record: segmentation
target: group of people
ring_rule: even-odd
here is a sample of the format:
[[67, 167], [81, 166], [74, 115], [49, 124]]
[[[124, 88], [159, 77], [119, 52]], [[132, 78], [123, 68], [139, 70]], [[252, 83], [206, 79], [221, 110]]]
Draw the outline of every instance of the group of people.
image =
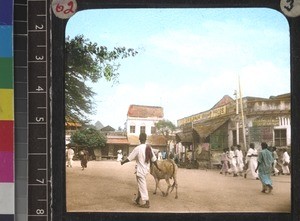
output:
[[[266, 142], [261, 142], [261, 150], [259, 153], [256, 149], [254, 143], [251, 143], [247, 152], [244, 161], [244, 155], [239, 144], [238, 147], [224, 148], [221, 156], [221, 161], [222, 167], [219, 174], [233, 174], [234, 177], [240, 176], [244, 176], [246, 179], [249, 173], [253, 178], [261, 181], [263, 187], [262, 190], [263, 193], [269, 193], [273, 190], [271, 175], [277, 175], [281, 174], [288, 175], [290, 174], [289, 166], [290, 162], [290, 157], [286, 149], [283, 149], [282, 160], [281, 158], [282, 164], [279, 163], [279, 159], [276, 147], [269, 147]], [[281, 166], [281, 170], [277, 169]]]
[[[81, 162], [81, 165], [83, 171], [87, 166], [89, 156], [89, 152], [85, 149], [87, 148], [83, 148], [83, 149], [79, 151], [78, 156]], [[66, 166], [68, 167], [72, 167], [73, 161], [73, 160], [75, 153], [70, 144], [68, 144], [66, 150]]]

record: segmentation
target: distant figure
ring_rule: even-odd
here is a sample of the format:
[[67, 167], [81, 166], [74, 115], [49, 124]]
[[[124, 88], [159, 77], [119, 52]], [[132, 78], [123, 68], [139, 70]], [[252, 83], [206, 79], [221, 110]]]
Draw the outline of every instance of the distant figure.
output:
[[282, 173], [285, 175], [290, 175], [289, 165], [290, 163], [290, 157], [288, 153], [287, 154], [287, 149], [285, 148], [283, 149], [282, 162]]
[[73, 160], [74, 154], [74, 150], [72, 149], [70, 144], [67, 145], [66, 153], [67, 163], [67, 167], [72, 167]]
[[157, 159], [160, 160], [164, 159], [162, 158], [162, 154], [161, 151], [158, 151], [157, 155]]
[[167, 158], [167, 154], [166, 150], [163, 150], [162, 153], [162, 159], [166, 159]]
[[[147, 175], [150, 171], [150, 161], [154, 163], [158, 170], [160, 170], [157, 165], [157, 159], [150, 145], [146, 145], [145, 143], [147, 139], [147, 135], [145, 133], [141, 133], [139, 137], [140, 143], [142, 143], [133, 149], [133, 150], [126, 159], [121, 162], [121, 166], [122, 165], [135, 159], [136, 161], [136, 178], [138, 185], [138, 194], [136, 200], [135, 198], [135, 203], [141, 207], [144, 208], [150, 208], [150, 205], [148, 192], [146, 178]], [[145, 202], [144, 203], [140, 205], [140, 199]]]
[[237, 156], [235, 154], [235, 147], [232, 146], [229, 151], [228, 157], [229, 159], [230, 165], [230, 169], [228, 171], [229, 173], [233, 173], [234, 178], [235, 177], [239, 176], [237, 174]]
[[227, 175], [229, 167], [228, 168], [229, 160], [227, 154], [228, 154], [227, 151], [228, 153], [228, 148], [224, 148], [222, 153], [221, 156], [221, 163], [222, 167], [220, 171], [220, 174], [224, 174], [223, 173], [226, 175]]
[[117, 162], [121, 162], [123, 157], [122, 150], [118, 150], [117, 153]]
[[271, 148], [271, 149], [273, 156], [274, 160], [273, 167], [273, 174], [274, 176], [279, 175], [279, 170], [277, 169], [278, 161], [278, 155], [276, 149], [277, 149], [275, 146]]
[[86, 168], [87, 168], [88, 159], [89, 155], [89, 153], [86, 149], [85, 147], [84, 149], [79, 152], [79, 158], [81, 162], [82, 171], [83, 170]]
[[272, 152], [268, 150], [268, 146], [267, 143], [263, 142], [261, 144], [262, 150], [259, 154], [258, 157], [257, 161], [258, 161], [257, 167], [255, 171], [257, 172], [258, 171], [259, 178], [262, 184], [262, 191], [260, 192], [266, 193], [270, 193], [272, 190], [273, 189], [271, 177], [271, 172], [272, 174], [274, 160]]
[[237, 145], [236, 155], [237, 157], [237, 171], [240, 176], [242, 176], [244, 169], [244, 161], [243, 157], [244, 159], [243, 153], [241, 149], [241, 146], [239, 145]]
[[250, 146], [246, 156], [248, 158], [246, 158], [248, 165], [248, 167], [244, 175], [244, 178], [247, 178], [247, 175], [250, 171], [251, 173], [253, 178], [257, 180], [259, 180], [257, 171], [255, 171], [257, 167], [257, 156], [258, 158], [257, 150], [255, 148], [254, 143], [250, 143]]

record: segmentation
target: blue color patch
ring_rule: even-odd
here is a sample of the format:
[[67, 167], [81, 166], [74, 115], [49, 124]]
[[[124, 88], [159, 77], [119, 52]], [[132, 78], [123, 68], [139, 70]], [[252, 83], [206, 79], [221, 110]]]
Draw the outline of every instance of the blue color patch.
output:
[[0, 40], [1, 38], [0, 45], [0, 57], [12, 57], [13, 53], [13, 48], [12, 44], [13, 34], [12, 26], [6, 26], [0, 25]]
[[4, 0], [0, 0], [0, 25], [13, 25], [13, 20], [12, 5], [12, 1]]

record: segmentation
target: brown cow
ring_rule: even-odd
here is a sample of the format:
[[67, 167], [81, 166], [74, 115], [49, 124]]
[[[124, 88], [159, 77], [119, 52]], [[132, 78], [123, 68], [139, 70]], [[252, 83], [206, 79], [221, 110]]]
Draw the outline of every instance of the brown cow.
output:
[[[175, 187], [176, 192], [175, 199], [179, 198], [178, 197], [177, 192], [177, 172], [178, 168], [174, 161], [170, 159], [166, 159], [168, 160], [158, 160], [157, 162], [158, 166], [161, 171], [159, 171], [151, 162], [150, 174], [154, 177], [156, 184], [155, 190], [153, 194], [157, 194], [156, 193], [157, 188], [162, 192], [163, 196], [167, 196], [170, 190], [170, 194], [171, 193]], [[168, 187], [166, 193], [165, 192], [161, 190], [159, 183], [160, 179], [165, 179], [168, 185]], [[174, 182], [171, 186], [169, 179], [172, 179], [173, 177]]]

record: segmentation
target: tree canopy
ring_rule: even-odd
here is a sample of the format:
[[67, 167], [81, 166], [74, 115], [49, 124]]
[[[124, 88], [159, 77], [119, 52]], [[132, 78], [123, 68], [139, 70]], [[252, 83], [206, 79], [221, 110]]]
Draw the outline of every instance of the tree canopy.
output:
[[74, 144], [81, 146], [84, 146], [90, 148], [100, 148], [105, 146], [107, 140], [105, 136], [95, 129], [91, 128], [84, 128], [86, 129], [82, 129], [78, 130], [72, 134], [71, 139], [71, 143]]
[[116, 47], [112, 50], [110, 50], [104, 46], [100, 46], [96, 43], [94, 43], [87, 39], [83, 35], [79, 35], [71, 39], [67, 36], [65, 44], [66, 57], [65, 84], [65, 111], [67, 120], [72, 121], [77, 121], [84, 124], [90, 120], [85, 116], [94, 113], [94, 106], [93, 97], [95, 93], [92, 88], [86, 85], [86, 81], [90, 81], [96, 83], [99, 79], [104, 77], [108, 82], [117, 83], [119, 74], [118, 71], [120, 65], [117, 61], [131, 56], [135, 56], [138, 52], [132, 48]]
[[167, 120], [161, 120], [159, 121], [155, 124], [155, 128], [156, 127], [158, 133], [163, 135], [163, 136], [168, 139], [167, 140], [169, 139], [169, 135], [173, 132], [175, 131], [176, 127], [171, 121]]

